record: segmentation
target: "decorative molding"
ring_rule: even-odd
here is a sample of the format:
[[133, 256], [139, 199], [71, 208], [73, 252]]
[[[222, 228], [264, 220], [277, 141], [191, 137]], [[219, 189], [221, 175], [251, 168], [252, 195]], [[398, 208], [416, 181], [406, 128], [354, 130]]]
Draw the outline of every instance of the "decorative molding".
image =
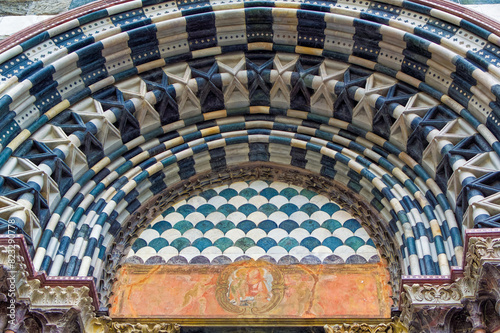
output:
[[458, 283], [451, 284], [437, 285], [428, 284], [418, 285], [420, 284], [407, 285], [403, 285], [406, 294], [414, 305], [444, 305], [451, 306], [455, 305], [460, 306], [463, 295], [462, 291]]
[[106, 316], [101, 316], [103, 317], [96, 318], [85, 327], [85, 332], [100, 333], [180, 333], [180, 327], [178, 324], [157, 322], [143, 322], [139, 323], [135, 322], [117, 322]]
[[109, 322], [109, 333], [180, 333], [180, 326], [176, 324], [168, 323], [154, 323], [150, 324], [146, 323], [127, 323]]
[[373, 324], [359, 323], [347, 324], [346, 323], [339, 325], [325, 325], [324, 327], [326, 333], [404, 333], [408, 332], [406, 326], [398, 319], [400, 318], [395, 317], [392, 322], [387, 323]]

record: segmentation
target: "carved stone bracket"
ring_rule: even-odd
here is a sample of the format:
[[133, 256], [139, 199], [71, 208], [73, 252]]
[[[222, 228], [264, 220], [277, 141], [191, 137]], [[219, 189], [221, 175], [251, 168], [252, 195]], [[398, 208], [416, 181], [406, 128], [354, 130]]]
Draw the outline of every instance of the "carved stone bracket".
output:
[[403, 325], [399, 318], [395, 317], [392, 322], [387, 323], [373, 324], [359, 323], [335, 325], [325, 325], [325, 332], [328, 333], [404, 333], [408, 332], [407, 328]]

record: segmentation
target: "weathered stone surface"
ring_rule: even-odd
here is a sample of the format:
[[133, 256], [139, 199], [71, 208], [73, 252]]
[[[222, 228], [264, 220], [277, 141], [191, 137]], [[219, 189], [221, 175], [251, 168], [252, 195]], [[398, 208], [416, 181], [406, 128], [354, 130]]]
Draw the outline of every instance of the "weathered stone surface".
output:
[[61, 0], [56, 2], [49, 0], [42, 0], [36, 1], [31, 2], [27, 15], [38, 15], [57, 14], [62, 12], [67, 11], [71, 3], [71, 0]]
[[8, 16], [0, 17], [0, 40], [6, 38], [19, 31], [33, 25], [43, 21], [51, 17], [51, 15], [28, 15], [24, 16]]
[[71, 0], [52, 1], [48, 0], [40, 0], [36, 1], [22, 0], [18, 1], [6, 0], [0, 0], [0, 15], [38, 15], [57, 14], [62, 12], [67, 11], [71, 3]]

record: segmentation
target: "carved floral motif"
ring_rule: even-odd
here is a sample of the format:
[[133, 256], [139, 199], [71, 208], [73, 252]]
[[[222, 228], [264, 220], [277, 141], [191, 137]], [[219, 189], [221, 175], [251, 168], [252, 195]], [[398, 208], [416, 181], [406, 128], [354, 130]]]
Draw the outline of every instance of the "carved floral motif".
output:
[[408, 332], [405, 326], [400, 322], [398, 318], [394, 318], [392, 322], [388, 323], [372, 324], [360, 323], [362, 324], [355, 323], [351, 324], [331, 325], [325, 325], [325, 332], [328, 333], [399, 333]]
[[109, 325], [109, 333], [176, 333], [180, 332], [180, 326], [176, 324], [166, 323], [156, 323], [152, 324], [144, 323], [120, 323], [114, 322]]

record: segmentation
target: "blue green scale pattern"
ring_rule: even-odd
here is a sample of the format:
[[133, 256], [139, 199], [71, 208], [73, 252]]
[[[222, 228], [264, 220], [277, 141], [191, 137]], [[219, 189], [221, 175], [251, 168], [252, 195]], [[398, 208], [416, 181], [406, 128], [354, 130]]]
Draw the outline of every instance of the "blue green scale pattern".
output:
[[359, 222], [337, 204], [314, 192], [278, 182], [252, 181], [254, 182], [238, 182], [208, 190], [177, 203], [158, 216], [134, 243], [127, 262], [153, 264], [163, 263], [172, 264], [225, 264], [244, 259], [261, 259], [280, 264], [300, 263], [305, 264], [356, 264], [380, 261], [374, 243]]

